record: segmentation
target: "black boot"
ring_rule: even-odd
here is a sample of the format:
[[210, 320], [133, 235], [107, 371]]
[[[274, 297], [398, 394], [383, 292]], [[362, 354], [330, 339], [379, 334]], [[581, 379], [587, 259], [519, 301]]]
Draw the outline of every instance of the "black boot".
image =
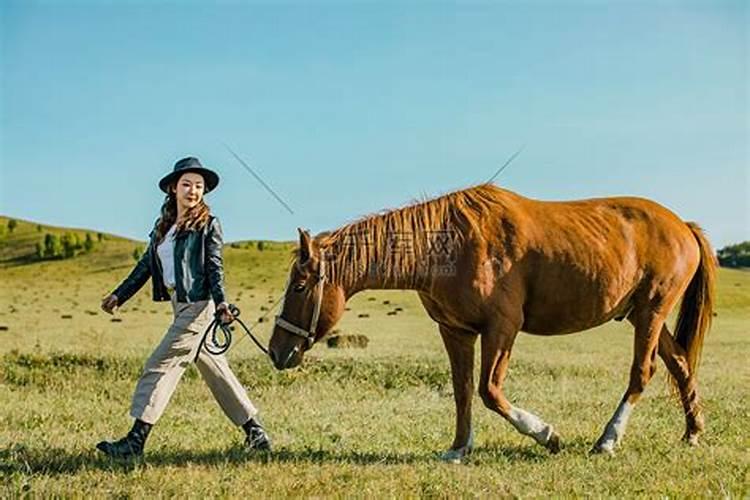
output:
[[247, 450], [271, 451], [271, 446], [270, 439], [266, 432], [258, 420], [254, 418], [250, 418], [242, 427], [246, 433], [245, 446]]
[[151, 429], [152, 425], [136, 418], [132, 428], [124, 438], [113, 442], [103, 441], [97, 444], [96, 448], [112, 458], [136, 458], [142, 456], [145, 443]]

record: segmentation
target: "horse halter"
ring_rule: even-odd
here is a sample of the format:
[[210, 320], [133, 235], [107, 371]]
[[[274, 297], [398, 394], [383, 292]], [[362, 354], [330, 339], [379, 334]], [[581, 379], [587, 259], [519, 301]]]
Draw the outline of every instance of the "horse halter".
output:
[[[322, 303], [325, 277], [325, 260], [324, 252], [321, 248], [320, 255], [320, 261], [318, 277], [318, 281], [315, 285], [317, 289], [317, 295], [312, 315], [310, 327], [306, 330], [282, 318], [281, 313], [275, 317], [275, 325], [294, 335], [302, 337], [306, 340], [306, 349], [310, 349], [315, 341], [315, 331], [317, 328]], [[288, 290], [289, 282], [285, 290], [285, 297]], [[281, 309], [283, 312], [283, 303]]]

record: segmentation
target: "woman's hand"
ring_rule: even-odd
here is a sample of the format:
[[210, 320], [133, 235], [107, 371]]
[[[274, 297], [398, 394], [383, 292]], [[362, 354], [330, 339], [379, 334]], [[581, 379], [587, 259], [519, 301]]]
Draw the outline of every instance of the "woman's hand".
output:
[[229, 323], [235, 319], [229, 308], [229, 304], [227, 302], [223, 302], [218, 305], [216, 309], [220, 314], [220, 321], [225, 324]]
[[101, 304], [101, 309], [110, 314], [113, 314], [114, 309], [118, 308], [118, 298], [115, 294], [111, 294], [104, 298]]

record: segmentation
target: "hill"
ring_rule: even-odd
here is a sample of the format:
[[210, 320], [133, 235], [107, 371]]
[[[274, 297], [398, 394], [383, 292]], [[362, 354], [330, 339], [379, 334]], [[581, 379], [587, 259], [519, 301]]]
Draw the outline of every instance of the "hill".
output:
[[[79, 264], [85, 265], [96, 264], [109, 264], [115, 267], [132, 263], [132, 255], [134, 248], [142, 249], [146, 245], [146, 240], [135, 240], [110, 233], [83, 228], [61, 227], [15, 218], [0, 215], [0, 267], [5, 267], [32, 263], [39, 260], [36, 256], [36, 244], [44, 244], [46, 234], [50, 234], [60, 237], [66, 234], [75, 235], [83, 242], [86, 238], [87, 234], [94, 240], [94, 247], [91, 252], [75, 256]], [[225, 242], [226, 246], [237, 249], [259, 248], [263, 250], [279, 249], [284, 250], [291, 248], [292, 243], [261, 240], [240, 240], [231, 242]], [[8, 223], [11, 219], [15, 221], [16, 226], [11, 232], [8, 228]]]

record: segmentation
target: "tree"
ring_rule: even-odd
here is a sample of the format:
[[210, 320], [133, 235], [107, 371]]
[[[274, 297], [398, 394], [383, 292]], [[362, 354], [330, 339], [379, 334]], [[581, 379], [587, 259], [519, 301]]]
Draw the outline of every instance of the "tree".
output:
[[266, 247], [265, 242], [263, 241], [258, 241], [257, 243], [257, 247], [258, 251], [264, 251]]
[[11, 232], [11, 235], [17, 226], [17, 221], [14, 219], [10, 219], [7, 224], [8, 230], [10, 234]]
[[43, 228], [42, 225], [38, 224], [37, 223], [36, 230], [37, 228], [37, 232], [42, 232]]
[[99, 232], [97, 234], [97, 238], [99, 242], [102, 242], [104, 238], [104, 237], [103, 233]]
[[720, 249], [717, 253], [718, 260], [721, 266], [730, 267], [750, 267], [750, 241], [746, 241], [744, 242], [727, 246]]
[[62, 249], [63, 258], [70, 258], [74, 256], [77, 245], [74, 236], [70, 233], [64, 233], [61, 239]]
[[83, 247], [86, 252], [90, 252], [94, 247], [94, 242], [92, 237], [90, 233], [86, 233], [85, 242], [84, 240]]
[[63, 248], [60, 240], [58, 236], [53, 234], [48, 233], [45, 235], [44, 246], [44, 251], [43, 253], [44, 257], [49, 259], [61, 257], [63, 253]]

